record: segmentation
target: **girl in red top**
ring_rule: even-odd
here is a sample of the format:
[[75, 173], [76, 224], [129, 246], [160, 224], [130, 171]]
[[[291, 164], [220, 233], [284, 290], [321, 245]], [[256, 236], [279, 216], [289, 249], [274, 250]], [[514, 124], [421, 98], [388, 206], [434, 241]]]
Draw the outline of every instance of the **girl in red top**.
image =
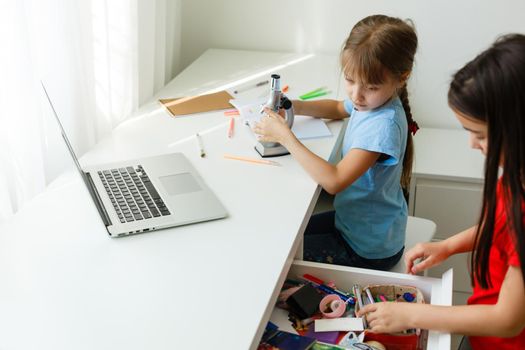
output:
[[[454, 254], [472, 251], [471, 262], [473, 293], [466, 306], [443, 306], [401, 303], [376, 303], [365, 306], [360, 312], [360, 316], [365, 314], [373, 332], [394, 332], [412, 328], [420, 328], [467, 335], [472, 349], [525, 349], [525, 165], [525, 35], [513, 34], [501, 38], [455, 74], [448, 93], [449, 104], [461, 124], [470, 134], [471, 147], [478, 149], [486, 156], [483, 204], [479, 224], [441, 242], [421, 243], [406, 253], [407, 272], [415, 274], [438, 264]], [[503, 168], [502, 175], [498, 178], [499, 169]], [[419, 265], [414, 263], [421, 258]]]

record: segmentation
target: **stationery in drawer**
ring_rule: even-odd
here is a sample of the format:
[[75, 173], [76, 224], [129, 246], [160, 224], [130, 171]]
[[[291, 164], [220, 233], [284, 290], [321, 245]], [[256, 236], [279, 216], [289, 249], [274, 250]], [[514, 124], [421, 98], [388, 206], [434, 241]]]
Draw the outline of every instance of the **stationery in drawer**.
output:
[[[279, 328], [294, 328], [298, 334], [314, 338], [319, 342], [350, 346], [364, 342], [380, 344], [388, 349], [398, 350], [403, 349], [417, 350], [436, 349], [441, 350], [450, 349], [450, 334], [415, 329], [391, 334], [380, 334], [369, 332], [365, 318], [355, 318], [355, 311], [366, 304], [384, 301], [418, 303], [428, 303], [438, 305], [452, 305], [452, 270], [447, 271], [439, 278], [426, 277], [318, 263], [297, 260], [292, 264], [278, 301], [276, 308], [286, 308], [282, 312], [288, 313], [288, 320], [282, 316], [278, 321], [274, 318], [269, 320], [278, 324]], [[314, 302], [318, 305], [314, 313], [312, 306]], [[292, 305], [286, 304], [288, 299]]]

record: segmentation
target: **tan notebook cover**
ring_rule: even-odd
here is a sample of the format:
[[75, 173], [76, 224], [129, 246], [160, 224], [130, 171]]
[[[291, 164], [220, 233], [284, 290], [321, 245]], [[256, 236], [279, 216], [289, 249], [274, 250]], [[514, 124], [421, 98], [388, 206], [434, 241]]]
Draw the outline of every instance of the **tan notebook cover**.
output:
[[223, 90], [218, 92], [199, 96], [194, 96], [172, 99], [161, 99], [159, 100], [168, 110], [173, 116], [185, 115], [189, 114], [200, 113], [215, 110], [227, 109], [233, 107], [228, 101], [233, 98], [229, 93]]

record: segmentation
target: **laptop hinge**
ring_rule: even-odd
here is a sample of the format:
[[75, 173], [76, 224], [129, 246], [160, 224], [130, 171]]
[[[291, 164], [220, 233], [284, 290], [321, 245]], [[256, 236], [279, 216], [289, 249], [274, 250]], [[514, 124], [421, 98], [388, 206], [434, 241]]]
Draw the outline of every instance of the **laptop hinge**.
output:
[[107, 227], [111, 225], [112, 225], [111, 221], [107, 212], [104, 206], [93, 181], [90, 174], [85, 172], [82, 172], [89, 184], [88, 189], [93, 200], [105, 225]]

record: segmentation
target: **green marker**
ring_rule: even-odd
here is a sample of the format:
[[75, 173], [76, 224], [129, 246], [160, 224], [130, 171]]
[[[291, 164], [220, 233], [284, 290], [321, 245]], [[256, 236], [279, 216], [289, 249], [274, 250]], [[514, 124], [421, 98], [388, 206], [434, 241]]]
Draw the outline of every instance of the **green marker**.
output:
[[326, 90], [326, 87], [321, 87], [319, 88], [314, 90], [306, 93], [298, 97], [301, 99], [307, 99], [309, 96], [320, 92]]
[[322, 96], [326, 95], [331, 93], [331, 91], [318, 91], [318, 92], [310, 94], [300, 96], [298, 97], [302, 100], [306, 100]]

